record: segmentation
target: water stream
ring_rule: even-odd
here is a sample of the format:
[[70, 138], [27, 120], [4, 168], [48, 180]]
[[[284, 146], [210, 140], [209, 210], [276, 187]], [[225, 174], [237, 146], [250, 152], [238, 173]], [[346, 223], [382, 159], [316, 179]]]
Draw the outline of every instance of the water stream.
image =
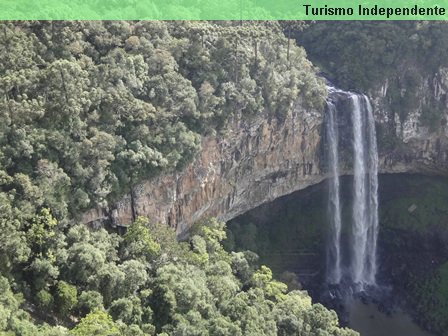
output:
[[328, 118], [326, 124], [326, 130], [329, 141], [329, 163], [331, 170], [331, 176], [329, 180], [329, 213], [331, 214], [330, 219], [330, 234], [331, 238], [329, 242], [327, 261], [327, 281], [330, 283], [339, 283], [342, 277], [341, 266], [341, 217], [340, 194], [339, 168], [338, 141], [338, 136], [336, 118], [336, 107], [332, 102], [328, 102]]
[[[378, 227], [378, 159], [375, 124], [372, 108], [367, 96], [350, 92], [329, 88], [330, 96], [327, 106], [327, 115], [326, 122], [328, 145], [328, 154], [331, 178], [329, 186], [330, 236], [327, 256], [327, 281], [331, 284], [339, 284], [344, 277], [348, 282], [352, 283], [357, 290], [364, 290], [366, 286], [376, 286], [377, 263], [376, 258]], [[339, 113], [336, 103], [338, 99], [344, 99], [349, 101], [350, 110], [353, 133], [353, 174], [354, 178], [352, 219], [351, 223], [341, 223], [341, 218], [339, 182], [339, 162], [338, 125], [337, 118]], [[341, 257], [341, 229], [343, 224], [350, 225], [350, 252], [346, 263], [349, 267], [343, 268]], [[343, 269], [347, 269], [346, 274], [343, 274]]]

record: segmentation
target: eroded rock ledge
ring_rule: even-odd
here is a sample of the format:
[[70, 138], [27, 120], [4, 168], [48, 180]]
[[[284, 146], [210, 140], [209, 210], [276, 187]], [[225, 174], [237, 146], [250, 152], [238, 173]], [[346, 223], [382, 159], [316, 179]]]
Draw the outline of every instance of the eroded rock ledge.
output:
[[[93, 209], [83, 215], [82, 222], [94, 226], [106, 225], [119, 226], [128, 226], [136, 216], [143, 215], [150, 217], [154, 221], [167, 224], [175, 228], [178, 234], [182, 234], [196, 221], [202, 217], [215, 216], [220, 220], [227, 221], [261, 204], [320, 182], [326, 178], [325, 159], [322, 154], [324, 144], [322, 131], [323, 111], [307, 110], [298, 105], [282, 122], [264, 112], [251, 121], [236, 119], [229, 127], [225, 134], [203, 138], [202, 149], [193, 162], [180, 172], [164, 175], [134, 187], [132, 193], [124, 196], [122, 200], [106, 207]], [[448, 132], [444, 131], [433, 133], [418, 127], [411, 132], [396, 134], [396, 144], [392, 147], [383, 143], [384, 139], [379, 138], [380, 173], [419, 173], [441, 175], [448, 175]], [[381, 127], [390, 129], [396, 112], [382, 109], [380, 95], [374, 101], [376, 122]], [[342, 135], [351, 138], [351, 131], [347, 129], [347, 125], [340, 125]], [[349, 175], [351, 162], [346, 162], [341, 172]], [[418, 113], [418, 109], [409, 115], [411, 120]], [[415, 127], [415, 121], [409, 120], [406, 124]]]
[[136, 215], [147, 215], [154, 221], [167, 224], [176, 228], [177, 233], [181, 234], [193, 223], [204, 216], [214, 216], [226, 221], [260, 204], [319, 182], [324, 178], [320, 168], [320, 152], [322, 116], [321, 112], [306, 110], [298, 106], [283, 122], [264, 113], [252, 121], [235, 120], [224, 135], [204, 137], [201, 151], [193, 162], [181, 172], [165, 175], [136, 186], [131, 194], [124, 196], [121, 201], [104, 208], [94, 209], [83, 215], [82, 222], [97, 226], [108, 223], [114, 226], [128, 226]]

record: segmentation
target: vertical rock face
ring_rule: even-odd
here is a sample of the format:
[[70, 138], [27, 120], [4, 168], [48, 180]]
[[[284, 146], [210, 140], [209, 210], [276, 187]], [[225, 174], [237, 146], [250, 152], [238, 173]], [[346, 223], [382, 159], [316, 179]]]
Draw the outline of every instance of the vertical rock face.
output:
[[[448, 175], [448, 129], [447, 125], [448, 115], [448, 69], [442, 68], [433, 77], [422, 79], [413, 96], [415, 103], [405, 108], [401, 106], [389, 107], [388, 98], [389, 83], [385, 82], [381, 88], [370, 93], [373, 98], [376, 123], [380, 129], [379, 144], [381, 172], [415, 172]], [[423, 122], [425, 114], [435, 114], [441, 117], [432, 128]], [[405, 96], [407, 90], [403, 89], [400, 95]]]
[[149, 216], [152, 220], [175, 227], [178, 234], [182, 234], [193, 223], [203, 217], [214, 216], [226, 221], [258, 205], [321, 181], [324, 177], [320, 169], [320, 151], [322, 116], [320, 111], [310, 111], [297, 107], [282, 121], [263, 113], [251, 121], [235, 120], [222, 135], [204, 137], [201, 150], [193, 162], [180, 172], [164, 175], [136, 186], [131, 195], [124, 196], [122, 200], [105, 208], [94, 209], [83, 215], [82, 222], [94, 225], [103, 225], [107, 222], [113, 226], [128, 226], [132, 221], [134, 216], [142, 215]]
[[[328, 164], [321, 154], [323, 133], [323, 111], [306, 110], [299, 105], [282, 121], [264, 112], [249, 121], [236, 118], [223, 135], [203, 137], [202, 149], [191, 164], [181, 171], [161, 176], [135, 186], [131, 195], [125, 195], [120, 201], [103, 208], [92, 209], [83, 215], [81, 222], [95, 226], [103, 225], [128, 226], [137, 215], [149, 216], [153, 221], [167, 224], [175, 228], [178, 234], [182, 234], [195, 222], [203, 217], [214, 216], [226, 221], [261, 204], [319, 182], [326, 178]], [[394, 109], [387, 102], [388, 82], [371, 94], [377, 128], [380, 173], [401, 173], [405, 172], [444, 175], [448, 174], [448, 69], [441, 69], [434, 78], [422, 81], [416, 93], [417, 104], [407, 111], [404, 118], [399, 106]], [[340, 165], [340, 175], [351, 174], [351, 140], [352, 126], [348, 112], [338, 118], [339, 145], [347, 150], [341, 152]], [[442, 114], [442, 123], [435, 131], [421, 123], [421, 117], [428, 99], [436, 101]]]

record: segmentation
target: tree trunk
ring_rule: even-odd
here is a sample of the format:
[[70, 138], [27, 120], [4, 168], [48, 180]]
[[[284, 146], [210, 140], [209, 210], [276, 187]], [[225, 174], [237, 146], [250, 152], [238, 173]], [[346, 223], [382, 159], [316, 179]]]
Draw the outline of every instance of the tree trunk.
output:
[[66, 87], [65, 80], [62, 69], [59, 70], [60, 72], [62, 82], [63, 92], [64, 90], [64, 95], [66, 103], [67, 105], [68, 103], [68, 95]]
[[255, 64], [257, 67], [258, 63], [258, 43], [256, 39], [255, 40]]
[[136, 217], [135, 204], [135, 197], [133, 189], [133, 180], [131, 177], [130, 190], [131, 203], [132, 217], [132, 221], [134, 222], [136, 221]]

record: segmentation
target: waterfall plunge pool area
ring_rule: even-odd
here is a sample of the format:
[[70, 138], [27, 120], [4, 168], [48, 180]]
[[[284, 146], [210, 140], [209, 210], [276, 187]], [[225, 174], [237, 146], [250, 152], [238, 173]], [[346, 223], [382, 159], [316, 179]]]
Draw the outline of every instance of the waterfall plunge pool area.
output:
[[[448, 201], [448, 178], [406, 174], [379, 175], [378, 195], [379, 204], [378, 268], [377, 282], [389, 290], [386, 300], [357, 300], [336, 304], [329, 302], [325, 299], [326, 283], [326, 260], [329, 224], [328, 211], [328, 184], [332, 181], [326, 181], [260, 206], [228, 222], [228, 237], [225, 244], [228, 249], [238, 251], [251, 250], [259, 255], [259, 265], [266, 265], [272, 269], [276, 279], [285, 282], [290, 290], [299, 289], [307, 290], [316, 302], [320, 302], [338, 313], [341, 323], [358, 331], [364, 336], [397, 336], [444, 335], [436, 326], [448, 321], [443, 312], [448, 302]], [[341, 264], [342, 269], [349, 267], [350, 245], [349, 228], [344, 224], [352, 220], [353, 176], [340, 176], [341, 212], [341, 257], [348, 262]]]
[[420, 328], [412, 319], [409, 315], [402, 311], [397, 311], [390, 314], [386, 314], [380, 311], [377, 305], [370, 303], [365, 303], [358, 299], [353, 299], [345, 305], [348, 312], [348, 326], [354, 330], [358, 331], [363, 336], [432, 336], [434, 335]]

